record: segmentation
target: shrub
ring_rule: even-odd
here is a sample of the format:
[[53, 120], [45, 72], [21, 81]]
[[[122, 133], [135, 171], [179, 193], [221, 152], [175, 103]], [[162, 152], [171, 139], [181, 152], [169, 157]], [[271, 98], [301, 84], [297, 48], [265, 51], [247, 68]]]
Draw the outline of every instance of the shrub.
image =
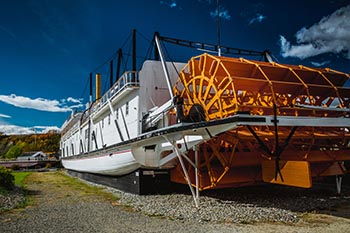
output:
[[8, 190], [12, 190], [14, 187], [14, 177], [11, 173], [11, 170], [7, 169], [4, 167], [0, 166], [0, 186]]
[[20, 170], [20, 166], [16, 164], [14, 164], [11, 166], [11, 170], [14, 171]]

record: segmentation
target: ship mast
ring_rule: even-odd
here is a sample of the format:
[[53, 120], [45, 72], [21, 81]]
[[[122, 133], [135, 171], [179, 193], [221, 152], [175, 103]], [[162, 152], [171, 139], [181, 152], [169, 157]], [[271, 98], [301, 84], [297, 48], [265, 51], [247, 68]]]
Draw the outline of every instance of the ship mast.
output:
[[174, 95], [172, 89], [172, 87], [170, 79], [169, 74], [165, 60], [161, 47], [159, 38], [160, 36], [158, 32], [156, 32], [154, 37], [155, 41], [159, 54], [161, 61], [162, 66], [166, 80], [169, 92], [171, 99], [172, 101], [174, 97]]
[[221, 42], [221, 23], [220, 19], [219, 6], [219, 0], [217, 0], [217, 7], [216, 11], [217, 15], [217, 28], [218, 44], [217, 48], [218, 50], [218, 56], [221, 56], [221, 46], [220, 48]]

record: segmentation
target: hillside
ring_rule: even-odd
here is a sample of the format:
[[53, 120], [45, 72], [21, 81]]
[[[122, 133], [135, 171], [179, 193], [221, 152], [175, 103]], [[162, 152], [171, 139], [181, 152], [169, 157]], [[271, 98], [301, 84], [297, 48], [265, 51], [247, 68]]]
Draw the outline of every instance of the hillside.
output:
[[18, 135], [0, 135], [0, 159], [12, 159], [16, 158], [25, 152], [36, 151], [42, 151], [46, 153], [53, 154], [59, 154], [59, 148], [60, 134], [54, 133], [47, 133], [45, 134]]

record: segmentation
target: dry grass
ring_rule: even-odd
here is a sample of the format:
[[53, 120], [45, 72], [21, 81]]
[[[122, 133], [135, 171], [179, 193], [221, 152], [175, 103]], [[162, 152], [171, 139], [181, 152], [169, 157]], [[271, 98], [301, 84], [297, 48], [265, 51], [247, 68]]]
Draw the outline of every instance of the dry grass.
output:
[[[27, 185], [29, 195], [34, 198], [35, 202], [39, 201], [52, 202], [58, 201], [63, 199], [74, 202], [81, 201], [87, 201], [106, 200], [112, 202], [118, 201], [118, 198], [112, 194], [105, 191], [99, 187], [91, 186], [83, 182], [76, 178], [71, 177], [60, 171], [55, 172], [32, 173], [28, 176], [25, 181]], [[40, 195], [42, 194], [48, 194], [46, 195]]]

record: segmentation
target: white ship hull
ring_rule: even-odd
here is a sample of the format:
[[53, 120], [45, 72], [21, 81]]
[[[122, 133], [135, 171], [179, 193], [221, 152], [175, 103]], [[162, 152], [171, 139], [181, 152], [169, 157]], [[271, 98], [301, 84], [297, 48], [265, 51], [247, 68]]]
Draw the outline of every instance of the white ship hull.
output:
[[115, 175], [117, 176], [126, 174], [131, 172], [139, 168], [140, 164], [135, 160], [131, 152], [131, 149], [127, 149], [122, 151], [111, 153], [101, 153], [97, 155], [84, 156], [67, 159], [62, 159], [62, 164], [66, 169], [81, 172], [91, 173], [105, 175]]

